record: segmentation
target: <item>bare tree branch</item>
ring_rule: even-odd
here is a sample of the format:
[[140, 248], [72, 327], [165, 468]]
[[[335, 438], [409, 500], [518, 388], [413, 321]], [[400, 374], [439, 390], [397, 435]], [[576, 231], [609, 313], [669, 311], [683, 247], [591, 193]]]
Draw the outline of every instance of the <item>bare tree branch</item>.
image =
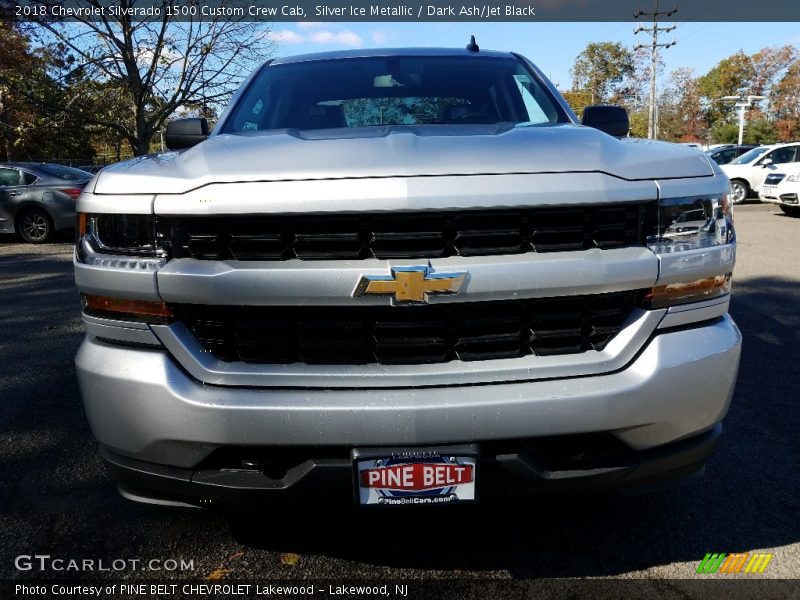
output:
[[[37, 22], [40, 48], [64, 48], [74, 59], [74, 63], [62, 75], [63, 80], [69, 80], [76, 91], [66, 106], [50, 108], [68, 112], [74, 118], [115, 131], [130, 143], [134, 154], [148, 153], [152, 137], [175, 112], [196, 106], [216, 113], [221, 107], [220, 102], [230, 96], [249, 72], [269, 56], [275, 47], [267, 35], [269, 28], [265, 24], [216, 18], [192, 19], [181, 22], [170, 22], [166, 8], [175, 4], [175, 0], [160, 0], [162, 18], [152, 21], [134, 20], [127, 14], [116, 17], [105, 14], [96, 20], [80, 18], [76, 23], [59, 23]], [[137, 0], [120, 0], [122, 7], [133, 7]], [[41, 0], [48, 6], [62, 4], [65, 0]], [[99, 0], [85, 0], [88, 5], [100, 6]]]

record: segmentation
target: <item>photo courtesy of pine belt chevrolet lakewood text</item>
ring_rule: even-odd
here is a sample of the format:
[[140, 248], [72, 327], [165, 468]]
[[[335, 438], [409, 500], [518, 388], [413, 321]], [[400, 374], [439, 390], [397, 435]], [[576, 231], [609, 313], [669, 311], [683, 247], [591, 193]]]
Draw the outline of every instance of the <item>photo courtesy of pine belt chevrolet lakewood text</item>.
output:
[[211, 132], [204, 118], [171, 121], [164, 135], [169, 152], [134, 159], [104, 168], [78, 198], [78, 232], [73, 264], [87, 333], [75, 361], [87, 418], [122, 494], [133, 500], [175, 506], [202, 506], [269, 501], [395, 505], [448, 504], [523, 494], [603, 489], [625, 493], [658, 490], [700, 475], [719, 438], [737, 377], [742, 335], [727, 313], [736, 246], [728, 179], [707, 155], [682, 145], [628, 138], [628, 115], [618, 106], [589, 106], [580, 120], [540, 70], [520, 54], [481, 50], [473, 40], [465, 49], [353, 50], [269, 60], [245, 81]]

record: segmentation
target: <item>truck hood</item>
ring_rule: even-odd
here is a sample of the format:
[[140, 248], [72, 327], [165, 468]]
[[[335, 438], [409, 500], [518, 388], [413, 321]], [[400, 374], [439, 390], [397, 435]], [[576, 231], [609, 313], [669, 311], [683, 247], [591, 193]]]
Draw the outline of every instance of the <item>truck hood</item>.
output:
[[321, 130], [313, 131], [281, 130], [248, 135], [217, 135], [188, 150], [135, 158], [103, 169], [96, 178], [94, 192], [98, 194], [180, 194], [211, 183], [423, 176], [603, 172], [625, 180], [657, 179], [713, 176], [714, 172], [707, 158], [699, 151], [674, 144], [629, 138], [619, 140], [597, 130], [575, 125], [543, 126], [460, 126], [396, 127], [344, 130]]

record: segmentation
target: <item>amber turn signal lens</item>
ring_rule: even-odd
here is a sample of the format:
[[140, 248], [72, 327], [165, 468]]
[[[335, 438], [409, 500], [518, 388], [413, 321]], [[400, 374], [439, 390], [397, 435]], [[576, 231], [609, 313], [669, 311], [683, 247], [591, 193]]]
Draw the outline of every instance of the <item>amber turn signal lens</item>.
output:
[[88, 215], [85, 213], [78, 213], [77, 216], [76, 230], [78, 238], [79, 238], [88, 234]]
[[670, 306], [706, 300], [729, 293], [731, 274], [727, 274], [696, 280], [653, 287], [645, 297], [645, 303], [651, 308], [662, 308]]
[[89, 312], [110, 313], [118, 313], [122, 316], [126, 315], [140, 318], [145, 317], [170, 318], [174, 316], [173, 312], [165, 303], [161, 302], [144, 301], [124, 299], [93, 295], [82, 294], [82, 302], [84, 309]]

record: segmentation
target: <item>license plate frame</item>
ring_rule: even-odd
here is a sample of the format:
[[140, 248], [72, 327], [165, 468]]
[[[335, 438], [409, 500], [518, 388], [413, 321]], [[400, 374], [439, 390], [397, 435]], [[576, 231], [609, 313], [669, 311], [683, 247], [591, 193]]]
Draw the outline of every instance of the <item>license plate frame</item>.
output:
[[477, 445], [461, 445], [457, 446], [406, 447], [352, 449], [354, 493], [355, 503], [360, 506], [404, 506], [472, 503], [476, 500], [477, 479], [479, 454]]

